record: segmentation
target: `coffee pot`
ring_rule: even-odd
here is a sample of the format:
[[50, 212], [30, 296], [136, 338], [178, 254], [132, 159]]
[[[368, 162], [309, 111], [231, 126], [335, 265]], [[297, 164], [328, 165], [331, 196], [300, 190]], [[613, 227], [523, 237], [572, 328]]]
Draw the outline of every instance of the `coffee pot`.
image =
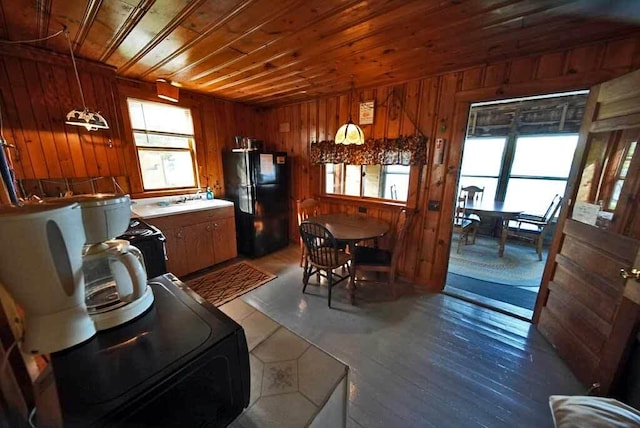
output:
[[111, 312], [136, 302], [143, 297], [147, 288], [147, 280], [142, 252], [125, 240], [114, 239], [106, 241], [98, 245], [85, 246], [83, 253], [83, 264], [82, 268], [85, 280], [85, 300], [88, 311], [96, 323], [98, 330], [106, 329], [118, 324], [118, 312]]
[[150, 307], [154, 300], [152, 290], [147, 284], [147, 279], [143, 256], [139, 250], [127, 241], [114, 239], [128, 229], [131, 213], [129, 195], [96, 194], [94, 195], [81, 195], [62, 199], [78, 203], [82, 209], [82, 221], [86, 239], [82, 254], [82, 270], [85, 280], [85, 299], [88, 311], [95, 325], [97, 330], [105, 330], [122, 324], [142, 314]]

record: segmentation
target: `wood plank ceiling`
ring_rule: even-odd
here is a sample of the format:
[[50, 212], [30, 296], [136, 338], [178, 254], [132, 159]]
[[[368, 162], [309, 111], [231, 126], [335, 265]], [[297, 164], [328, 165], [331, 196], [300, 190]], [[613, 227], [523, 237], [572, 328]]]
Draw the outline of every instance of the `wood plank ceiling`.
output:
[[[265, 105], [281, 104], [348, 91], [352, 83], [359, 88], [383, 85], [459, 69], [496, 60], [564, 48], [601, 39], [624, 36], [640, 31], [640, 22], [631, 20], [638, 8], [637, 2], [590, 0], [452, 0], [448, 1], [406, 0], [23, 0], [0, 0], [0, 40], [26, 40], [45, 37], [67, 26], [77, 56], [114, 66], [120, 76], [153, 82], [158, 78], [168, 78], [193, 91], [252, 104]], [[68, 54], [65, 38], [59, 36], [34, 45]]]

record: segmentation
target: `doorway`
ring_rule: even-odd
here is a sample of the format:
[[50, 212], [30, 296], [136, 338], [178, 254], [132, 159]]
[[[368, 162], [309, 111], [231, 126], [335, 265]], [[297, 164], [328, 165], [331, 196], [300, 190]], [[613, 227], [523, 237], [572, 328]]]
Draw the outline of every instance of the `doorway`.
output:
[[469, 113], [461, 165], [458, 179], [456, 214], [464, 224], [464, 228], [454, 226], [444, 292], [527, 320], [531, 320], [547, 257], [547, 249], [553, 238], [559, 205], [558, 198], [564, 196], [589, 91], [574, 92], [472, 104]]

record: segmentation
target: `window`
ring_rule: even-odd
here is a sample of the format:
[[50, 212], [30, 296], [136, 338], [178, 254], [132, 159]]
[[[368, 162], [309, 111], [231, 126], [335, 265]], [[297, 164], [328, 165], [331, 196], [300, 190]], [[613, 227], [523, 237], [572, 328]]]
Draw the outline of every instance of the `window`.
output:
[[360, 197], [367, 197], [390, 200], [407, 201], [410, 167], [402, 165], [361, 165], [325, 164], [325, 193], [330, 194], [337, 194]]
[[144, 190], [151, 190], [196, 187], [196, 174], [195, 147], [193, 124], [190, 109], [160, 103], [131, 99], [127, 99], [134, 140], [137, 150]]
[[484, 188], [483, 200], [485, 197], [489, 200], [495, 200], [505, 147], [506, 138], [467, 138], [464, 145], [464, 153], [462, 161], [460, 181], [459, 189], [468, 186], [473, 185]]
[[617, 205], [621, 192], [624, 181], [625, 180], [636, 148], [637, 142], [633, 140], [628, 146], [622, 162], [621, 162], [616, 175], [613, 189], [612, 194], [607, 207], [608, 210], [614, 211]]
[[[540, 201], [550, 202], [555, 194], [564, 194], [578, 138], [577, 133], [568, 135], [548, 135], [516, 136], [510, 139], [504, 138], [467, 138], [464, 147], [459, 185], [459, 189], [466, 186], [473, 185], [485, 188], [483, 198], [504, 200], [520, 207], [525, 211], [538, 214], [538, 211], [546, 209], [546, 205]], [[508, 153], [513, 153], [510, 162]]]
[[[564, 195], [565, 190], [579, 135], [571, 135], [539, 136], [521, 136], [516, 139], [515, 154], [508, 178], [505, 200], [512, 202], [527, 211], [537, 214], [541, 207], [539, 201], [544, 200], [550, 202], [556, 194]], [[535, 198], [530, 197], [535, 194]]]

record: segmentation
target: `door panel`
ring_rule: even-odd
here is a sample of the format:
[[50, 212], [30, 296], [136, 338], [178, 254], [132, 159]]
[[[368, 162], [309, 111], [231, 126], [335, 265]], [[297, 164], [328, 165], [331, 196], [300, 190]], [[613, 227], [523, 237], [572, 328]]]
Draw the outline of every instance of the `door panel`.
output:
[[[545, 271], [534, 318], [538, 328], [560, 353], [581, 381], [589, 386], [598, 382], [601, 394], [615, 393], [617, 380], [623, 373], [627, 352], [638, 330], [640, 306], [625, 296], [626, 281], [620, 277], [620, 268], [631, 268], [640, 253], [640, 234], [635, 226], [640, 222], [638, 214], [640, 156], [634, 153], [626, 178], [619, 175], [625, 151], [640, 134], [640, 103], [636, 102], [640, 92], [640, 70], [592, 88], [565, 198], [566, 203], [559, 217], [558, 228], [561, 232], [556, 234]], [[579, 219], [575, 214], [576, 202], [588, 203], [587, 208], [599, 210], [597, 219]], [[614, 195], [616, 186], [622, 185], [616, 210], [608, 210], [608, 202]]]

